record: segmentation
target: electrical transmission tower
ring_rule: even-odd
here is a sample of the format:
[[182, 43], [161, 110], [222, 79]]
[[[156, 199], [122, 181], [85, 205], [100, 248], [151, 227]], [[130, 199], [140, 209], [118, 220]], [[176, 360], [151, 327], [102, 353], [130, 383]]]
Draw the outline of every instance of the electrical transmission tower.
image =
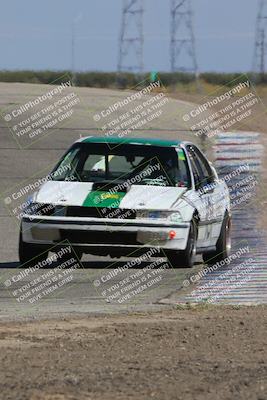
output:
[[172, 72], [190, 72], [196, 75], [196, 79], [198, 76], [198, 68], [196, 56], [195, 44], [195, 40], [192, 23], [192, 13], [190, 0], [171, 0], [171, 44], [170, 48], [171, 56], [171, 68]]
[[123, 0], [123, 6], [122, 25], [121, 29], [119, 50], [118, 71], [143, 72], [143, 41], [144, 43], [143, 34], [143, 12], [144, 14], [143, 0]]
[[267, 43], [267, 0], [259, 0], [259, 8], [257, 17], [256, 28], [256, 33], [254, 53], [253, 66], [253, 72], [264, 75], [266, 68]]

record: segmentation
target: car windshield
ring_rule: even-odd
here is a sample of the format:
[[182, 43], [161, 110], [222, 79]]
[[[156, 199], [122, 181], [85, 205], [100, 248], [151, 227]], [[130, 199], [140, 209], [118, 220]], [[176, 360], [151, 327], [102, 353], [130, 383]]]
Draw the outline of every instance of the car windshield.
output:
[[108, 144], [86, 143], [77, 143], [69, 150], [58, 164], [52, 173], [52, 179], [58, 181], [71, 181], [91, 182], [95, 183], [102, 182], [129, 182], [129, 185], [147, 185], [166, 186], [191, 187], [190, 176], [187, 163], [184, 152], [181, 148], [127, 144], [117, 145], [112, 147]]

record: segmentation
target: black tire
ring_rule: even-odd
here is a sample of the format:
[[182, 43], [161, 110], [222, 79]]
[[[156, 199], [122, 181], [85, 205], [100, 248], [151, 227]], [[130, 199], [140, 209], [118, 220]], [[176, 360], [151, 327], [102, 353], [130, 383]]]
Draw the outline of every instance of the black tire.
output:
[[231, 250], [231, 217], [227, 214], [226, 214], [223, 221], [221, 229], [220, 235], [216, 244], [216, 251], [212, 252], [203, 253], [202, 258], [203, 256], [203, 261], [207, 264], [213, 264], [221, 261], [225, 259], [230, 256]]
[[20, 264], [34, 265], [41, 261], [46, 260], [48, 256], [48, 251], [45, 251], [44, 249], [37, 245], [24, 242], [22, 238], [22, 234], [20, 231], [19, 244], [19, 258]]
[[173, 268], [177, 267], [192, 268], [194, 265], [196, 256], [197, 234], [198, 230], [197, 228], [197, 224], [195, 220], [193, 220], [190, 225], [190, 227], [187, 245], [185, 250], [183, 251], [179, 251], [171, 250], [167, 252], [166, 253], [168, 259], [170, 263]]

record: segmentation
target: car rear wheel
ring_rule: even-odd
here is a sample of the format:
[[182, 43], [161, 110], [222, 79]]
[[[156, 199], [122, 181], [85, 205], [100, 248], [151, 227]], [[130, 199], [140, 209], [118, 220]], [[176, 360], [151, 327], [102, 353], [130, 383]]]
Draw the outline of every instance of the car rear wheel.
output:
[[190, 225], [190, 227], [187, 245], [185, 250], [183, 251], [170, 251], [166, 252], [167, 257], [172, 267], [177, 267], [192, 268], [194, 265], [196, 256], [197, 236], [197, 225], [195, 220], [193, 220]]
[[203, 255], [203, 259], [206, 264], [213, 264], [217, 262], [219, 262], [225, 259], [230, 256], [231, 250], [231, 218], [227, 213], [223, 221], [219, 238], [218, 239], [216, 246], [216, 251], [212, 252], [204, 253]]

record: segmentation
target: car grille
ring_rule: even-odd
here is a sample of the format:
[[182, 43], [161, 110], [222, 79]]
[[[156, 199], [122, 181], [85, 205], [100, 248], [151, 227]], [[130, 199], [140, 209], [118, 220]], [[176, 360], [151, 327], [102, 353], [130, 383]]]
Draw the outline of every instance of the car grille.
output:
[[124, 219], [134, 219], [136, 218], [136, 214], [135, 210], [128, 209], [110, 208], [83, 207], [75, 206], [68, 206], [67, 209], [66, 216], [77, 217], [84, 217], [101, 218]]
[[38, 204], [38, 208], [35, 209], [35, 214], [46, 216], [58, 216], [81, 217], [101, 218], [116, 219], [136, 219], [136, 214], [135, 210], [128, 209], [110, 208], [83, 207], [79, 206], [55, 206], [47, 204]]
[[61, 241], [67, 240], [73, 244], [95, 244], [99, 245], [99, 244], [122, 245], [137, 245], [137, 232], [123, 232], [123, 234], [120, 232], [104, 232], [96, 231], [92, 232], [88, 231], [70, 231], [60, 230]]

